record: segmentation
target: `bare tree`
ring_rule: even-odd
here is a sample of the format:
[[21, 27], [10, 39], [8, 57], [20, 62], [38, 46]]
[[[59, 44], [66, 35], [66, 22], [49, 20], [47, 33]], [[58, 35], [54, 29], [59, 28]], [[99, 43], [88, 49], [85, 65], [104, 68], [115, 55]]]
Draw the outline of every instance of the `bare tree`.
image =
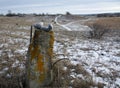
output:
[[71, 13], [67, 11], [66, 14], [67, 15], [71, 15]]

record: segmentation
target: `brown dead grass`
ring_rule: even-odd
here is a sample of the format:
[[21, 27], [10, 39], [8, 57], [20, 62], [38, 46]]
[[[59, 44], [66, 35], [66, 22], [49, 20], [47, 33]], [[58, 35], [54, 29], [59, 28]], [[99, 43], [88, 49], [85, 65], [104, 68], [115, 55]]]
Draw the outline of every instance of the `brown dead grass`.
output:
[[[71, 86], [73, 88], [89, 88], [94, 86], [98, 86], [99, 85], [94, 83], [91, 75], [84, 69], [82, 65], [78, 64], [79, 65], [75, 65], [71, 64], [70, 60], [61, 60], [60, 62], [56, 63], [53, 69], [54, 74], [54, 78], [52, 86], [56, 88], [56, 87], [59, 88], [67, 88]], [[77, 77], [77, 75], [75, 77], [75, 79], [71, 74], [75, 73], [73, 74], [78, 74], [84, 75], [82, 76], [86, 79], [82, 79], [81, 77]], [[65, 68], [67, 69], [64, 69]]]
[[100, 25], [104, 27], [105, 28], [113, 30], [120, 30], [120, 17], [105, 17], [107, 18], [103, 17], [105, 18], [97, 18], [97, 20], [94, 20], [86, 22], [85, 24], [89, 26], [94, 24], [95, 23]]
[[88, 21], [84, 24], [88, 26], [93, 30], [91, 31], [90, 32], [90, 38], [95, 38], [99, 39], [103, 37], [105, 35], [110, 36], [108, 37], [113, 36], [117, 36], [115, 35], [119, 36], [120, 30], [120, 17], [105, 17], [107, 18], [103, 17], [105, 18], [98, 18], [94, 20]]

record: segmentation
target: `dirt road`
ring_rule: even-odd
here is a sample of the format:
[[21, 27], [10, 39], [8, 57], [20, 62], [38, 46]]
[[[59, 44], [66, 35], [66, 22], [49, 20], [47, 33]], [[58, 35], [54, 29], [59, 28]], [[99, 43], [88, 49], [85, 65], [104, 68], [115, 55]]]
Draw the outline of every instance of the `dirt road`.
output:
[[66, 24], [60, 24], [58, 21], [59, 18], [60, 20], [62, 15], [58, 15], [60, 16], [56, 16], [55, 20], [56, 24], [60, 26], [69, 31], [90, 31], [91, 30], [88, 26], [84, 25], [83, 26], [84, 22], [91, 20], [92, 19], [87, 19], [74, 21], [70, 22]]

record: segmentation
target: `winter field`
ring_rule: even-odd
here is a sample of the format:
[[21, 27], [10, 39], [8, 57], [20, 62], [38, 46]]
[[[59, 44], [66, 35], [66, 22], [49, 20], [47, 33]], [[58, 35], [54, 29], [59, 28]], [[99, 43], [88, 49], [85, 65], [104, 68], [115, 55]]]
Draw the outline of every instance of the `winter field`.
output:
[[[57, 75], [55, 84], [55, 88], [60, 88], [58, 87], [65, 88], [120, 88], [120, 18], [118, 17], [112, 17], [102, 18], [90, 17], [74, 16], [70, 15], [66, 16], [61, 15], [57, 15], [55, 16], [39, 16], [33, 17], [35, 16], [15, 17], [0, 17], [0, 88], [23, 88], [25, 77], [24, 79], [25, 70], [26, 56], [30, 40], [30, 26], [35, 23], [43, 22], [47, 26], [50, 22], [53, 26], [53, 29], [55, 37], [54, 48], [54, 56], [53, 61], [56, 60], [63, 59], [56, 64], [57, 68]], [[98, 31], [93, 33], [93, 29], [98, 29]], [[99, 35], [99, 33], [103, 33], [103, 35]], [[97, 27], [96, 25], [97, 22]]]

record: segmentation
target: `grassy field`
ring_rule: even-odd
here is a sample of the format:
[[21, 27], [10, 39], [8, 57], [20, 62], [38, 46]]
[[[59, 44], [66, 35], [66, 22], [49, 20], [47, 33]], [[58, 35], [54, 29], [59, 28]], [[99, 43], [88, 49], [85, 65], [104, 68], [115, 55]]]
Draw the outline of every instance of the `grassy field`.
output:
[[0, 49], [0, 88], [9, 88], [7, 87], [14, 88], [19, 88], [20, 85], [19, 84], [20, 81], [24, 81], [24, 77], [22, 77], [25, 73], [25, 69], [26, 57], [29, 43], [30, 37], [30, 26], [34, 24], [35, 23], [43, 22], [47, 23], [45, 25], [50, 22], [55, 18], [53, 17], [46, 17], [48, 16], [42, 17], [38, 16], [40, 17], [26, 16], [28, 17], [0, 17]]
[[[88, 25], [89, 27], [93, 27], [93, 24], [97, 24], [98, 28], [98, 30], [100, 26], [100, 31], [104, 29], [111, 30], [110, 32], [107, 31], [108, 34], [101, 40], [92, 39], [81, 37], [81, 31], [68, 31], [58, 25], [54, 22], [55, 16], [41, 16], [35, 17], [31, 16], [27, 16], [25, 17], [0, 17], [0, 71], [0, 88], [23, 88], [19, 86], [22, 84], [20, 83], [24, 83], [25, 66], [26, 60], [26, 56], [29, 44], [30, 36], [30, 26], [34, 24], [35, 23], [44, 22], [46, 27], [49, 23], [53, 23], [53, 30], [55, 35], [54, 50], [54, 59], [55, 61], [61, 59], [68, 59], [66, 60], [62, 60], [58, 63], [56, 64], [54, 69], [55, 75], [54, 83], [53, 85], [54, 87], [73, 88], [88, 88], [92, 87], [101, 88], [105, 87], [112, 88], [114, 87], [119, 88], [120, 86], [117, 82], [119, 82], [119, 76], [120, 78], [119, 72], [120, 72], [119, 68], [119, 64], [120, 62], [118, 58], [120, 57], [119, 48], [120, 50], [119, 44], [120, 38], [118, 30], [120, 30], [120, 18], [118, 17], [102, 18], [95, 18], [91, 20], [87, 21], [86, 20], [84, 25]], [[62, 16], [62, 17], [58, 19], [58, 22], [62, 24], [67, 24], [70, 22], [85, 20], [84, 19], [83, 17], [73, 16], [72, 17]], [[111, 34], [115, 31], [117, 34], [116, 36]], [[110, 36], [108, 36], [109, 33]]]
[[100, 17], [102, 18], [97, 18], [97, 20], [92, 21], [88, 21], [87, 24], [88, 26], [94, 24], [95, 23], [100, 25], [106, 28], [113, 30], [120, 30], [120, 17]]

